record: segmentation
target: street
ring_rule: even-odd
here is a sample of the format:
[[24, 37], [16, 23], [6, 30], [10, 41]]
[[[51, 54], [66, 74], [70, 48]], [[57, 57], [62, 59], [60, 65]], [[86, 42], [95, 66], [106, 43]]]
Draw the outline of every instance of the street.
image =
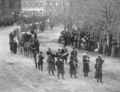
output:
[[[120, 92], [120, 59], [118, 58], [114, 58], [105, 56], [101, 56], [103, 57], [105, 61], [103, 65], [103, 83], [97, 83], [97, 81], [94, 77], [95, 75], [95, 71], [94, 67], [96, 58], [97, 58], [98, 54], [90, 52], [86, 52], [90, 55], [90, 72], [88, 78], [84, 77], [83, 74], [83, 69], [82, 58], [83, 54], [87, 51], [79, 50], [78, 53], [79, 53], [78, 56], [79, 61], [77, 73], [77, 79], [73, 78], [70, 78], [69, 71], [69, 64], [65, 64], [65, 80], [57, 78], [57, 72], [55, 72], [55, 76], [49, 76], [47, 69], [47, 64], [46, 60], [47, 58], [46, 51], [50, 48], [53, 50], [57, 51], [59, 48], [63, 48], [63, 45], [58, 44], [57, 40], [60, 34], [60, 33], [63, 29], [63, 27], [62, 26], [58, 27], [56, 27], [52, 30], [45, 30], [45, 32], [41, 33], [38, 34], [38, 38], [40, 42], [40, 50], [42, 51], [45, 58], [43, 68], [43, 72], [35, 68], [34, 60], [33, 58], [29, 58], [22, 55], [19, 52], [15, 55], [10, 52], [9, 47], [9, 34], [14, 28], [14, 26], [10, 27], [2, 28], [0, 28], [0, 76], [0, 92]], [[70, 54], [72, 48], [68, 46], [67, 48]]]

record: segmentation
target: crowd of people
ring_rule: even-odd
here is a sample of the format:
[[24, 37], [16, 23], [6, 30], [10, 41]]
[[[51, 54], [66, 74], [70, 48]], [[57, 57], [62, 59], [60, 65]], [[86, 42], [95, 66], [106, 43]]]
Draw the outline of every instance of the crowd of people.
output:
[[78, 49], [78, 50], [80, 49], [89, 51], [96, 52], [100, 54], [104, 54], [108, 56], [119, 57], [120, 57], [120, 46], [116, 41], [112, 40], [112, 33], [109, 37], [109, 43], [107, 40], [107, 36], [103, 37], [105, 39], [100, 40], [100, 39], [97, 38], [99, 37], [94, 36], [94, 33], [92, 38], [91, 35], [83, 32], [79, 32], [75, 33], [76, 32], [70, 32], [69, 30], [67, 31], [62, 31], [58, 41], [60, 45], [61, 43], [65, 45], [63, 46], [71, 46]]
[[[73, 48], [72, 53], [71, 51], [70, 56], [66, 48], [65, 47], [62, 49], [58, 49], [58, 51], [56, 52], [54, 52], [49, 48], [47, 52], [46, 51], [47, 56], [47, 60], [46, 60], [48, 64], [48, 74], [51, 75], [51, 73], [54, 77], [56, 69], [57, 71], [58, 80], [59, 79], [61, 74], [62, 79], [65, 79], [64, 74], [65, 76], [65, 69], [64, 65], [67, 64], [69, 64], [69, 73], [71, 78], [74, 76], [76, 79], [77, 77], [77, 73], [79, 72], [78, 69], [78, 63], [79, 61], [77, 57], [78, 54], [75, 48]], [[95, 77], [97, 80], [97, 82], [101, 82], [102, 84], [102, 66], [104, 62], [104, 61], [101, 57], [100, 55], [99, 55], [96, 60], [95, 69]], [[43, 71], [44, 57], [42, 52], [41, 51], [39, 52], [36, 51], [34, 54], [35, 67], [38, 69], [41, 69], [39, 70]], [[88, 77], [88, 75], [90, 71], [89, 62], [90, 64], [90, 58], [88, 54], [87, 56], [86, 52], [83, 56], [83, 72], [85, 77]], [[69, 59], [69, 63], [68, 62]]]
[[[86, 49], [90, 51], [93, 51], [96, 46], [94, 41], [89, 39], [85, 36], [86, 37], [81, 38], [81, 36], [73, 35], [72, 33], [72, 35], [64, 33], [62, 36], [64, 41], [64, 47], [63, 49], [58, 49], [58, 51], [56, 52], [54, 52], [49, 48], [47, 52], [46, 51], [47, 56], [47, 60], [46, 60], [48, 64], [48, 74], [51, 75], [51, 73], [54, 77], [56, 69], [57, 71], [58, 78], [60, 78], [60, 74], [64, 80], [65, 79], [64, 74], [65, 76], [65, 69], [64, 65], [67, 64], [69, 64], [69, 72], [71, 79], [74, 75], [75, 78], [77, 78], [78, 68], [78, 63], [79, 61], [77, 56], [78, 54], [76, 50], [76, 48], [81, 49]], [[35, 63], [35, 67], [40, 70], [43, 71], [43, 63], [45, 58], [44, 58], [43, 54], [39, 49], [38, 40], [36, 40], [38, 35], [34, 35], [34, 38], [36, 38], [34, 41], [34, 44], [32, 48], [36, 48], [34, 49], [32, 49], [32, 51]], [[102, 56], [98, 56], [96, 60], [95, 69], [95, 77], [97, 80], [98, 83], [100, 81], [102, 84], [102, 67], [104, 60], [100, 57]], [[83, 56], [83, 73], [85, 77], [88, 77], [88, 75], [90, 71], [89, 62], [90, 64], [90, 56], [85, 53]], [[17, 51], [17, 42], [13, 39], [18, 35], [18, 31], [14, 31], [9, 34], [10, 42], [10, 49], [15, 55]], [[65, 47], [68, 45], [73, 46], [73, 49], [71, 53], [70, 54], [66, 48]], [[61, 43], [60, 39], [59, 42], [60, 43]], [[68, 38], [69, 36], [69, 40]], [[68, 61], [69, 59], [69, 63]]]

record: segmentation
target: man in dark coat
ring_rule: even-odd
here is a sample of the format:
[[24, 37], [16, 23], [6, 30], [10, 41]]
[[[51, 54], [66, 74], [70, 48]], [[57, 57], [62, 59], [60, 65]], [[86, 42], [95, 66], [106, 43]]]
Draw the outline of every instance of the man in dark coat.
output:
[[76, 75], [77, 71], [76, 62], [74, 61], [75, 60], [71, 58], [69, 63], [70, 67], [70, 73], [71, 79], [73, 74], [74, 75], [76, 79], [78, 77]]
[[102, 82], [102, 66], [104, 62], [104, 60], [100, 57], [102, 56], [98, 56], [97, 60], [96, 58], [95, 71], [96, 69], [95, 73], [95, 77], [97, 80], [98, 83], [100, 79], [101, 84]]
[[55, 63], [53, 58], [52, 57], [50, 53], [48, 56], [47, 62], [48, 64], [48, 70], [49, 76], [51, 71], [53, 76], [54, 76], [54, 69], [55, 71], [54, 66], [55, 64], [53, 63]]
[[77, 56], [77, 52], [74, 47], [73, 50], [71, 53], [71, 58], [72, 58], [76, 61], [76, 65], [78, 68], [78, 63], [77, 65], [78, 61]]
[[40, 54], [38, 56], [39, 60], [38, 61], [38, 69], [42, 68], [41, 69], [42, 72], [43, 70], [43, 60], [44, 58], [41, 51]]
[[32, 53], [34, 56], [34, 54], [36, 50], [36, 48], [34, 44], [32, 45], [31, 46]]
[[75, 36], [74, 37], [74, 48], [77, 48], [77, 39], [78, 39], [77, 35]]
[[73, 46], [74, 42], [74, 35], [72, 33], [70, 39], [71, 46]]
[[65, 46], [62, 50], [61, 48], [61, 53], [64, 54], [65, 52], [65, 48], [66, 50]]
[[120, 45], [118, 43], [116, 51], [117, 57], [120, 57]]
[[13, 52], [13, 44], [14, 36], [12, 31], [9, 35], [9, 43], [11, 52]]
[[105, 55], [110, 56], [111, 52], [111, 48], [109, 44], [107, 44], [105, 48]]
[[88, 77], [88, 74], [90, 70], [89, 68], [89, 64], [90, 60], [89, 61], [89, 56], [85, 53], [83, 56], [83, 72], [85, 77]]
[[52, 53], [50, 54], [54, 62], [53, 61], [54, 66], [54, 70], [56, 70], [55, 65], [55, 60], [56, 54], [54, 52], [50, 52]]
[[34, 38], [37, 39], [37, 35], [38, 34], [34, 33]]
[[40, 52], [38, 51], [40, 51], [39, 48], [40, 45], [38, 39], [35, 40], [36, 51]]
[[50, 48], [49, 48], [46, 54], [49, 55], [50, 55], [52, 51], [51, 50]]
[[10, 41], [9, 43], [11, 52], [13, 52], [13, 41]]
[[64, 53], [63, 54], [63, 58], [62, 56], [63, 59], [63, 63], [65, 61], [67, 65], [68, 54], [69, 55], [67, 50], [66, 48]]
[[9, 35], [9, 40], [12, 41], [13, 41], [14, 37], [14, 35], [12, 31]]
[[62, 58], [62, 54], [60, 49], [58, 49], [58, 52], [56, 54], [57, 58]]
[[70, 47], [70, 40], [71, 38], [69, 33], [68, 32], [67, 42], [69, 43], [67, 43]]
[[74, 47], [73, 50], [71, 53], [71, 55], [74, 55], [72, 56], [77, 57], [77, 52]]
[[67, 37], [67, 35], [65, 33], [64, 38], [64, 47], [68, 46], [67, 45], [67, 40], [68, 42]]
[[35, 66], [37, 69], [37, 56], [38, 52], [36, 50], [34, 54], [33, 57], [34, 55]]
[[13, 44], [13, 53], [16, 54], [17, 52], [17, 43], [14, 39]]
[[79, 36], [77, 40], [77, 48], [80, 49], [81, 49], [81, 37]]
[[58, 58], [56, 62], [56, 64], [58, 72], [58, 79], [60, 75], [61, 73], [63, 80], [64, 78], [64, 63], [62, 59]]

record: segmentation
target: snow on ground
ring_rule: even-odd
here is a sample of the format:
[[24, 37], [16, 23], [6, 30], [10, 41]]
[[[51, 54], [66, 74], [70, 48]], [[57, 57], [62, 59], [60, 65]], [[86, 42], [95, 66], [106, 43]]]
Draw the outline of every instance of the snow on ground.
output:
[[[69, 67], [68, 63], [67, 66], [65, 63], [65, 80], [59, 79], [57, 77], [57, 73], [55, 73], [55, 76], [49, 76], [47, 71], [47, 67], [46, 58], [47, 58], [46, 53], [49, 47], [54, 50], [58, 50], [56, 49], [64, 47], [63, 46], [58, 44], [57, 42], [57, 38], [58, 38], [62, 29], [62, 27], [57, 27], [53, 29], [55, 30], [48, 30], [43, 33], [41, 33], [38, 35], [40, 43], [40, 48], [43, 53], [45, 57], [44, 64], [44, 71], [42, 72], [36, 69], [35, 68], [34, 62], [33, 58], [28, 58], [18, 53], [15, 55], [10, 52], [9, 47], [9, 38], [8, 34], [15, 28], [13, 27], [7, 27], [5, 28], [0, 28], [0, 92], [120, 92], [120, 59], [116, 58], [109, 57], [103, 56], [105, 61], [104, 65], [103, 66], [103, 83], [97, 83], [95, 79], [94, 78], [94, 74], [95, 70], [94, 69], [95, 59], [97, 56], [97, 54], [96, 53], [86, 52], [90, 55], [91, 59], [90, 67], [91, 71], [88, 78], [84, 78], [82, 70], [83, 70], [82, 63], [82, 56], [85, 51], [79, 50], [78, 53], [79, 51], [78, 59], [79, 57], [78, 75], [77, 73], [78, 78], [77, 79], [73, 78], [71, 79], [69, 75]], [[72, 51], [71, 47], [67, 47], [70, 53], [71, 49]]]

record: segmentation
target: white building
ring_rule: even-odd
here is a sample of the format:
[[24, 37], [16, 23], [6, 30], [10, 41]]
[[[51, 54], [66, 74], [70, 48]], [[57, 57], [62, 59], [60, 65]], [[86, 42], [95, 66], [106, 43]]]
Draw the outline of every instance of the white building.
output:
[[21, 2], [22, 10], [21, 8], [23, 15], [24, 13], [27, 17], [29, 15], [30, 16], [32, 15], [43, 16], [45, 12], [46, 7], [45, 9], [46, 1], [47, 0], [21, 0]]

